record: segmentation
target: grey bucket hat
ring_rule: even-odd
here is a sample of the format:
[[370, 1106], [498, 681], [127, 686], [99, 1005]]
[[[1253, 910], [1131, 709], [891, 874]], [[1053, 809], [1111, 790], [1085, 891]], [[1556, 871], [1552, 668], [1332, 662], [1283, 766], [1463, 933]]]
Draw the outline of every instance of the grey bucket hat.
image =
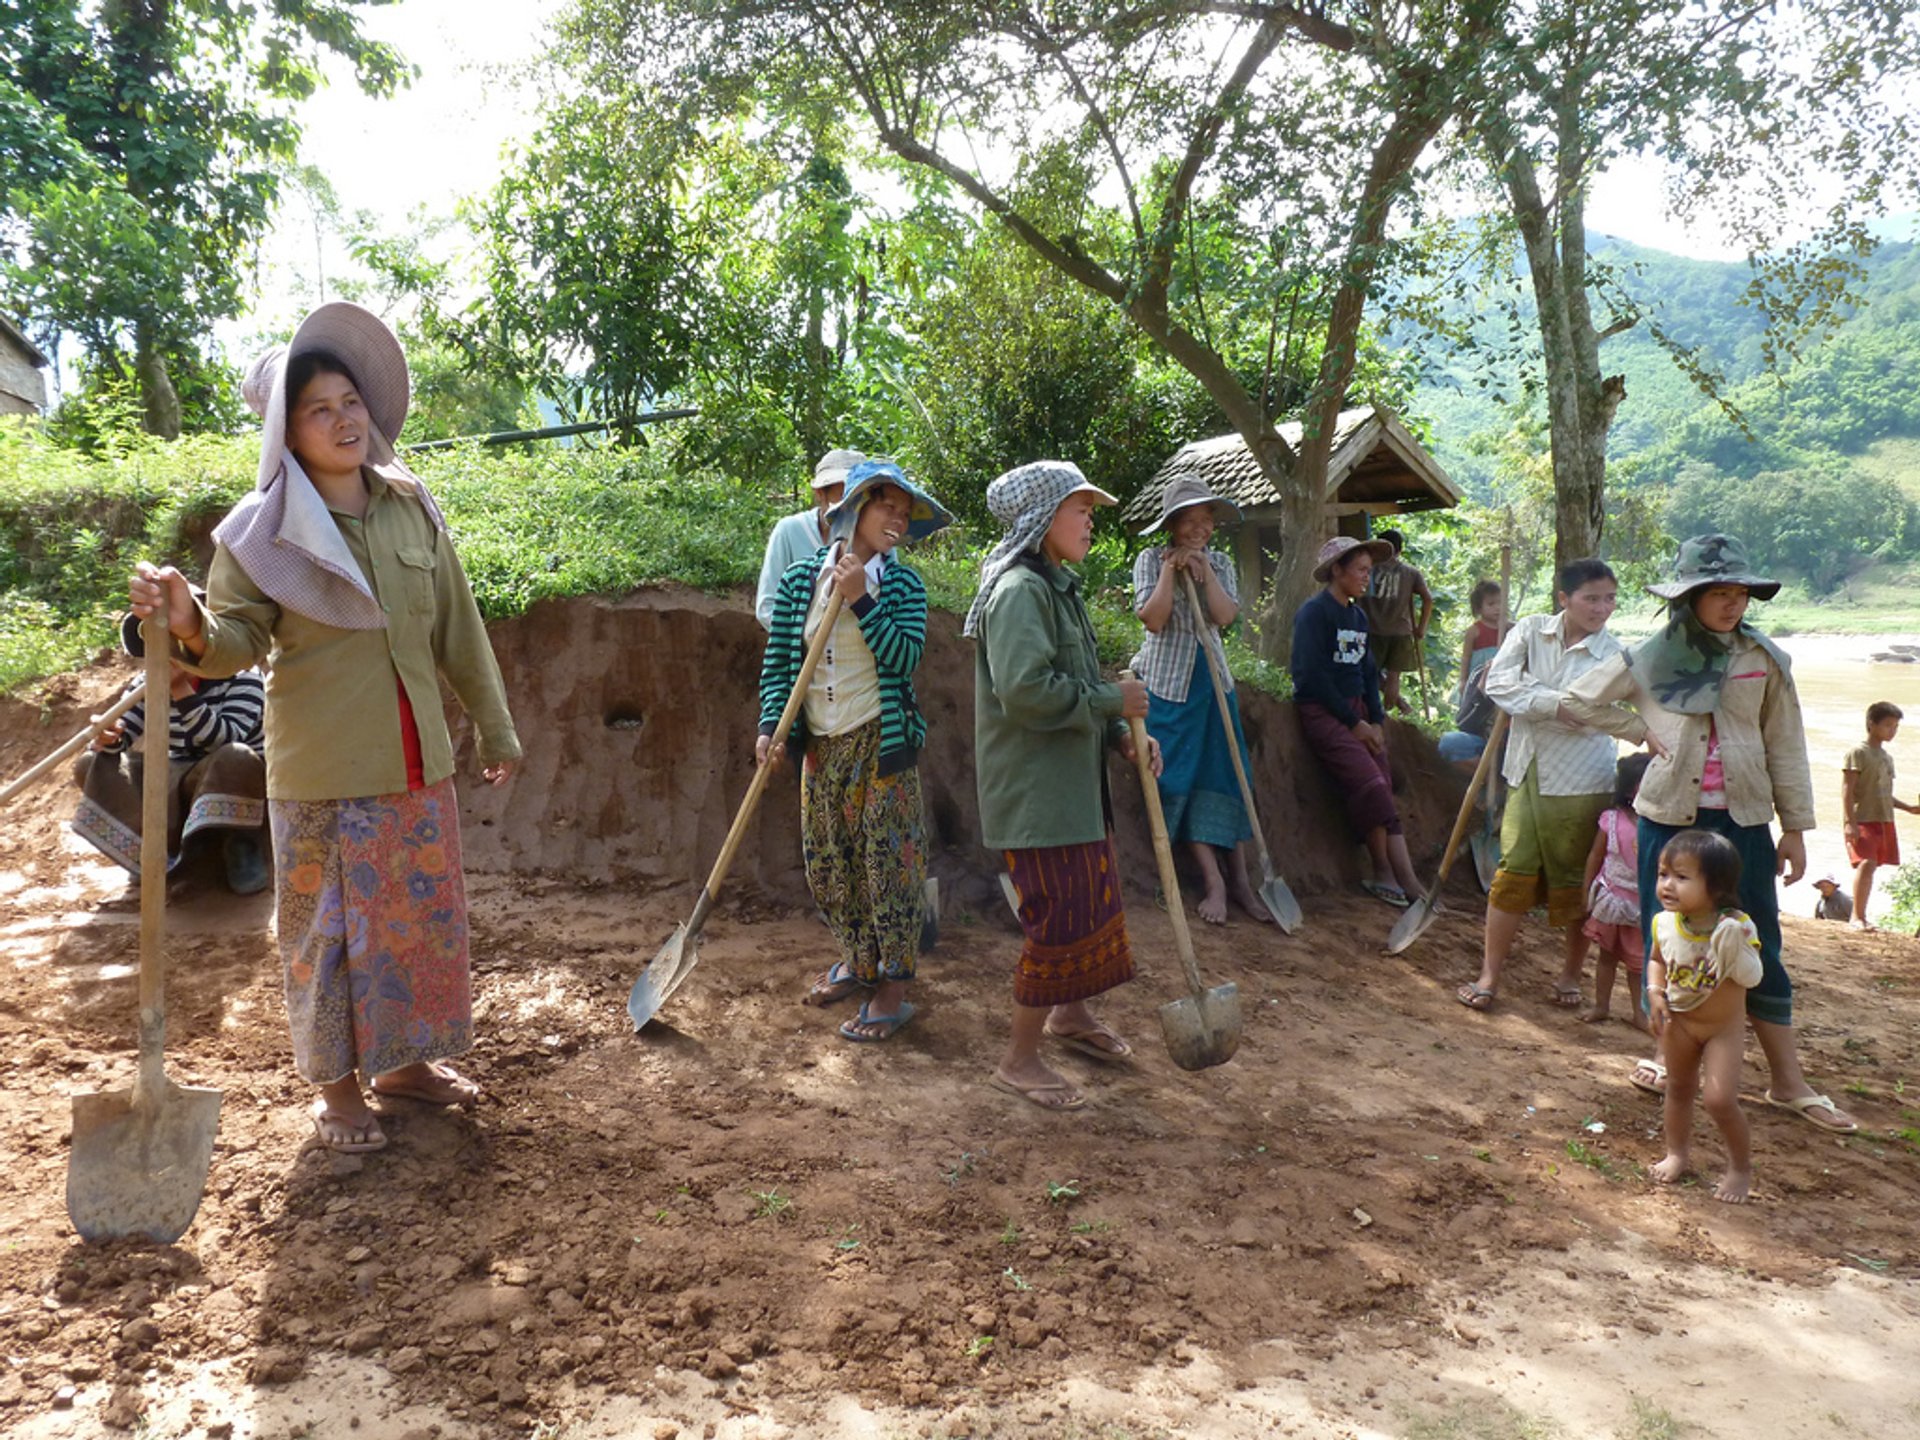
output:
[[1197, 476], [1183, 474], [1168, 480], [1162, 495], [1160, 512], [1154, 520], [1137, 533], [1143, 536], [1152, 534], [1166, 526], [1176, 512], [1204, 504], [1212, 506], [1216, 521], [1222, 523], [1236, 523], [1242, 515], [1239, 507], [1231, 501], [1212, 493]]
[[1679, 599], [1697, 589], [1723, 585], [1746, 587], [1759, 601], [1771, 600], [1781, 588], [1781, 582], [1755, 574], [1750, 567], [1743, 545], [1738, 539], [1720, 533], [1693, 536], [1682, 543], [1674, 564], [1672, 581], [1647, 585], [1650, 593], [1668, 600]]
[[811, 483], [816, 490], [836, 484], [846, 483], [852, 470], [867, 459], [863, 452], [844, 448], [831, 450], [824, 455], [816, 465]]
[[1394, 551], [1390, 543], [1382, 540], [1360, 540], [1347, 536], [1335, 536], [1324, 543], [1317, 555], [1315, 567], [1312, 573], [1313, 579], [1325, 583], [1330, 577], [1334, 564], [1355, 549], [1364, 549], [1379, 563], [1392, 558]]

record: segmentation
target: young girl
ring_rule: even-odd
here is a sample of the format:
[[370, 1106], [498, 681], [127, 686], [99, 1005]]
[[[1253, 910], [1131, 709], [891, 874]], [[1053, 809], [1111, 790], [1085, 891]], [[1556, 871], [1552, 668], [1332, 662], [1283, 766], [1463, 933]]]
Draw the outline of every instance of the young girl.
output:
[[[1168, 483], [1159, 517], [1141, 534], [1164, 530], [1169, 543], [1142, 550], [1133, 569], [1134, 607], [1147, 633], [1132, 667], [1150, 692], [1148, 728], [1168, 761], [1159, 787], [1171, 840], [1188, 845], [1205, 885], [1196, 913], [1208, 924], [1225, 924], [1229, 895], [1252, 919], [1264, 923], [1273, 919], [1251, 885], [1244, 843], [1252, 838], [1251, 822], [1244, 805], [1203, 648], [1208, 650], [1221, 678], [1228, 721], [1249, 772], [1236, 695], [1220, 641], [1221, 631], [1238, 617], [1239, 609], [1231, 559], [1209, 545], [1219, 520], [1237, 520], [1239, 508], [1209, 492], [1199, 479], [1182, 476]], [[1205, 613], [1204, 626], [1197, 621], [1182, 584], [1189, 579]]]
[[1469, 604], [1474, 620], [1465, 633], [1459, 672], [1464, 702], [1466, 684], [1481, 668], [1493, 659], [1501, 640], [1499, 623], [1505, 604], [1502, 586], [1496, 581], [1483, 579], [1475, 584], [1471, 591]]
[[[1091, 545], [1094, 507], [1116, 503], [1068, 462], [1039, 461], [1016, 468], [991, 482], [985, 499], [1008, 533], [988, 556], [962, 632], [976, 639], [976, 769], [984, 844], [1004, 852], [1025, 937], [1014, 980], [1015, 1011], [1009, 1046], [989, 1083], [1047, 1110], [1074, 1110], [1086, 1103], [1079, 1091], [1038, 1057], [1043, 1034], [1102, 1062], [1120, 1061], [1132, 1053], [1126, 1041], [1094, 1016], [1086, 1001], [1131, 979], [1133, 971], [1116, 862], [1107, 826], [1106, 751], [1110, 746], [1135, 759], [1126, 719], [1148, 715], [1148, 691], [1141, 681], [1108, 682], [1101, 677], [1093, 629], [1069, 563], [1083, 559]], [[1159, 774], [1159, 746], [1149, 737], [1151, 768]]]
[[927, 602], [921, 578], [891, 553], [902, 540], [934, 533], [951, 517], [889, 460], [866, 460], [851, 468], [842, 499], [826, 512], [831, 544], [789, 567], [779, 582], [762, 673], [757, 761], [768, 764], [771, 739], [833, 592], [844, 601], [787, 743], [796, 756], [804, 753], [801, 799], [803, 857], [810, 888], [841, 948], [841, 959], [813, 982], [806, 1002], [824, 1006], [865, 988], [874, 992], [838, 1032], [850, 1042], [889, 1040], [916, 1013], [904, 996], [914, 975], [922, 918], [926, 862], [917, 758], [927, 730], [911, 683], [925, 646]]
[[1668, 1155], [1649, 1171], [1656, 1182], [1674, 1183], [1689, 1170], [1693, 1106], [1696, 1088], [1728, 1147], [1728, 1168], [1714, 1188], [1715, 1199], [1736, 1204], [1748, 1200], [1752, 1176], [1748, 1128], [1737, 1100], [1743, 1049], [1746, 993], [1762, 980], [1761, 942], [1753, 921], [1735, 906], [1741, 874], [1740, 856], [1730, 841], [1717, 833], [1689, 828], [1672, 837], [1659, 854], [1657, 894], [1661, 909], [1653, 921], [1653, 945], [1647, 959], [1647, 990], [1653, 1030], [1665, 1040], [1668, 1075], [1663, 1114]]
[[1600, 1023], [1609, 1018], [1611, 994], [1617, 969], [1626, 969], [1632, 1023], [1644, 1030], [1642, 974], [1644, 963], [1638, 883], [1637, 817], [1632, 807], [1651, 756], [1640, 752], [1618, 760], [1612, 806], [1601, 814], [1586, 868], [1588, 915], [1583, 931], [1599, 952], [1595, 970], [1595, 1004], [1580, 1016], [1586, 1023]]

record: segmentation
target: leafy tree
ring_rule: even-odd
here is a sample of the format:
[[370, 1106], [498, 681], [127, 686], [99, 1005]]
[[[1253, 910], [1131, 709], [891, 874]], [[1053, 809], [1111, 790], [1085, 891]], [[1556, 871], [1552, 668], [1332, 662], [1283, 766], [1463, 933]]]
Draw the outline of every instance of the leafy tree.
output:
[[[1748, 246], [1754, 271], [1745, 299], [1769, 318], [1765, 358], [1788, 357], [1838, 323], [1872, 240], [1855, 216], [1914, 192], [1912, 94], [1920, 69], [1920, 6], [1909, 0], [1828, 0], [1701, 6], [1690, 0], [1550, 0], [1512, 11], [1489, 39], [1484, 91], [1466, 113], [1469, 132], [1487, 160], [1522, 246], [1537, 313], [1556, 492], [1556, 553], [1562, 560], [1597, 552], [1605, 522], [1606, 440], [1626, 392], [1623, 376], [1604, 374], [1602, 342], [1643, 322], [1680, 368], [1711, 394], [1722, 377], [1685, 336], [1647, 319], [1618, 272], [1595, 265], [1586, 245], [1585, 206], [1590, 180], [1617, 157], [1648, 152], [1667, 162], [1673, 176], [1668, 202], [1684, 219], [1714, 215]], [[1810, 237], [1782, 246], [1792, 229], [1816, 212], [1813, 197], [1835, 180], [1845, 191]]]
[[246, 256], [269, 222], [282, 167], [293, 158], [299, 131], [290, 107], [319, 84], [318, 56], [328, 50], [352, 60], [360, 85], [371, 94], [390, 94], [409, 74], [396, 52], [360, 33], [361, 10], [387, 0], [101, 0], [9, 0], [0, 29], [0, 153], [5, 165], [5, 190], [0, 192], [0, 252], [15, 256], [0, 267], [0, 301], [26, 315], [41, 336], [71, 335], [101, 384], [124, 377], [138, 384], [148, 431], [175, 436], [182, 426], [183, 374], [202, 371], [205, 340], [213, 321], [239, 313]]

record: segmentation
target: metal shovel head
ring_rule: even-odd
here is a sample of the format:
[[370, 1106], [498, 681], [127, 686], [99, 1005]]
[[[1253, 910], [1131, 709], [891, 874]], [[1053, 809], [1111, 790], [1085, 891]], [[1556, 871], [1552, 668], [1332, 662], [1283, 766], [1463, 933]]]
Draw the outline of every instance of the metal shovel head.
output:
[[1303, 922], [1303, 914], [1298, 902], [1283, 879], [1275, 874], [1269, 874], [1259, 889], [1260, 897], [1284, 933], [1294, 934]]
[[1437, 917], [1439, 906], [1430, 898], [1423, 898], [1413, 902], [1402, 915], [1390, 932], [1386, 946], [1386, 954], [1399, 954], [1408, 948], [1424, 934]]
[[636, 1034], [654, 1017], [672, 993], [698, 963], [698, 951], [686, 923], [677, 926], [660, 948], [653, 960], [635, 981], [630, 991], [627, 1009]]
[[1196, 1071], [1226, 1063], [1236, 1053], [1242, 1030], [1241, 1006], [1236, 984], [1231, 982], [1208, 989], [1197, 996], [1187, 996], [1161, 1005], [1159, 1012], [1165, 1043], [1175, 1064], [1184, 1070]]
[[1488, 832], [1483, 831], [1470, 836], [1469, 844], [1478, 882], [1483, 892], [1490, 892], [1494, 876], [1498, 868], [1500, 856], [1497, 838]]
[[134, 1089], [74, 1095], [67, 1197], [69, 1213], [76, 1230], [88, 1243], [141, 1235], [159, 1243], [173, 1243], [188, 1229], [199, 1207], [208, 1174], [222, 1096], [220, 1090], [183, 1087], [165, 1081], [137, 1099]]

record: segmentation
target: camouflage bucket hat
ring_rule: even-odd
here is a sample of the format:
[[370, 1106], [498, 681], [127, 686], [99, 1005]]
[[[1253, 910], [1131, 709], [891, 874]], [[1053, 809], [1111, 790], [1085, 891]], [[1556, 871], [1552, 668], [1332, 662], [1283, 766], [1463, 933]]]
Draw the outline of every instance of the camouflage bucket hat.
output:
[[1759, 576], [1751, 570], [1743, 546], [1739, 540], [1723, 534], [1707, 534], [1690, 538], [1682, 543], [1674, 564], [1672, 581], [1647, 586], [1652, 594], [1668, 600], [1676, 600], [1698, 589], [1714, 586], [1733, 585], [1746, 587], [1756, 600], [1771, 600], [1782, 586], [1779, 581]]

